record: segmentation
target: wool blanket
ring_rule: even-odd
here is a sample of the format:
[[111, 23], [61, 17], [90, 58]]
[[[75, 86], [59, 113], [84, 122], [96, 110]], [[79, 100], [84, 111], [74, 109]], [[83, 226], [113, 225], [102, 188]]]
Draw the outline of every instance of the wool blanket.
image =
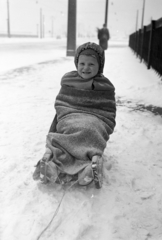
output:
[[53, 133], [49, 133], [47, 136], [47, 146], [52, 150], [53, 154], [53, 160], [60, 170], [60, 171], [68, 174], [73, 175], [77, 173], [87, 166], [90, 162], [93, 156], [96, 155], [102, 156], [104, 150], [106, 146], [110, 134], [112, 134], [115, 126], [115, 119], [116, 109], [114, 93], [114, 89], [111, 85], [109, 90], [103, 91], [86, 90], [78, 89], [66, 86], [62, 86], [60, 91], [56, 98], [55, 105], [57, 116], [57, 131]]

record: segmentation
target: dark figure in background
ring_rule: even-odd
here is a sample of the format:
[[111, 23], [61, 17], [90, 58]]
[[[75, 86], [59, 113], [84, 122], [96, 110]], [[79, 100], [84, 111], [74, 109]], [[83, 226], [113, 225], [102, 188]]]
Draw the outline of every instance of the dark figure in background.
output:
[[110, 38], [109, 30], [107, 28], [105, 24], [103, 24], [103, 28], [102, 29], [98, 29], [98, 33], [99, 45], [105, 50], [107, 50], [108, 46], [108, 41]]

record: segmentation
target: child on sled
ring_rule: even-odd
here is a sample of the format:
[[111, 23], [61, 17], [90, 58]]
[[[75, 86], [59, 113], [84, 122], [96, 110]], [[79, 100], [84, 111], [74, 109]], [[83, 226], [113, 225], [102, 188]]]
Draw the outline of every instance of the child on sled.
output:
[[76, 51], [74, 60], [77, 71], [72, 71], [65, 74], [61, 80], [61, 88], [56, 98], [54, 108], [55, 106], [56, 113], [47, 136], [46, 145], [46, 150], [41, 160], [37, 163], [35, 171], [33, 175], [34, 180], [40, 179], [41, 181], [46, 182], [50, 181], [58, 183], [63, 183], [75, 180], [78, 181], [79, 185], [87, 185], [94, 181], [96, 188], [101, 188], [102, 184], [103, 153], [107, 142], [109, 139], [109, 135], [113, 133], [115, 125], [116, 108], [115, 99], [115, 89], [112, 83], [103, 75], [103, 71], [105, 59], [104, 51], [99, 45], [89, 42], [80, 46]]

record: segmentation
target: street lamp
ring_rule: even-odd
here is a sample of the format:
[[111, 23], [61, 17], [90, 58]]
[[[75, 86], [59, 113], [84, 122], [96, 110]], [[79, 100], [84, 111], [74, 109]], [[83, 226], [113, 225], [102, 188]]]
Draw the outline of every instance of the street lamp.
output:
[[7, 0], [7, 23], [8, 35], [9, 39], [10, 37], [10, 18], [9, 5], [9, 0]]
[[137, 9], [136, 18], [136, 24], [135, 31], [137, 31], [138, 27], [138, 11]]
[[145, 7], [145, 0], [143, 0], [143, 7], [142, 14], [141, 27], [141, 31], [143, 28], [144, 17]]
[[108, 0], [106, 0], [105, 14], [105, 25], [107, 28], [107, 24], [108, 12]]
[[53, 39], [54, 35], [54, 17], [52, 15], [51, 19], [52, 23], [51, 21], [51, 36]]
[[77, 1], [75, 0], [68, 0], [68, 18], [67, 35], [67, 51], [66, 55], [69, 56], [73, 56], [75, 55], [76, 45], [76, 25], [77, 13], [76, 9], [77, 11]]

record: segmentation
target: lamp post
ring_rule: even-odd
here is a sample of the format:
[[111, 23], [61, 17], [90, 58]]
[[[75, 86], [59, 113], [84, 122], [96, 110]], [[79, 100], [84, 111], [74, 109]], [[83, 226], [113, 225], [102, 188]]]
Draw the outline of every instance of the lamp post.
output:
[[41, 39], [43, 34], [42, 31], [43, 33], [42, 24], [42, 8], [40, 8], [40, 37]]
[[107, 28], [108, 23], [107, 25], [108, 13], [108, 7], [109, 3], [108, 5], [108, 0], [106, 0], [105, 14], [105, 25]]
[[52, 15], [51, 20], [51, 36], [53, 39], [54, 35], [54, 17]]
[[37, 37], [39, 37], [39, 24], [37, 24], [36, 27], [37, 33]]
[[143, 0], [143, 5], [142, 14], [141, 27], [141, 31], [143, 28], [144, 17], [145, 7], [145, 0]]
[[9, 39], [11, 37], [10, 32], [10, 18], [9, 5], [9, 0], [7, 0], [7, 25], [8, 35]]
[[42, 38], [45, 38], [45, 15], [43, 15], [42, 18]]
[[67, 37], [67, 51], [66, 55], [69, 56], [73, 56], [75, 55], [76, 45], [76, 19], [77, 11], [76, 13], [77, 5], [77, 0], [68, 0], [68, 20]]
[[136, 18], [136, 22], [135, 31], [137, 31], [138, 27], [138, 11], [137, 9]]

